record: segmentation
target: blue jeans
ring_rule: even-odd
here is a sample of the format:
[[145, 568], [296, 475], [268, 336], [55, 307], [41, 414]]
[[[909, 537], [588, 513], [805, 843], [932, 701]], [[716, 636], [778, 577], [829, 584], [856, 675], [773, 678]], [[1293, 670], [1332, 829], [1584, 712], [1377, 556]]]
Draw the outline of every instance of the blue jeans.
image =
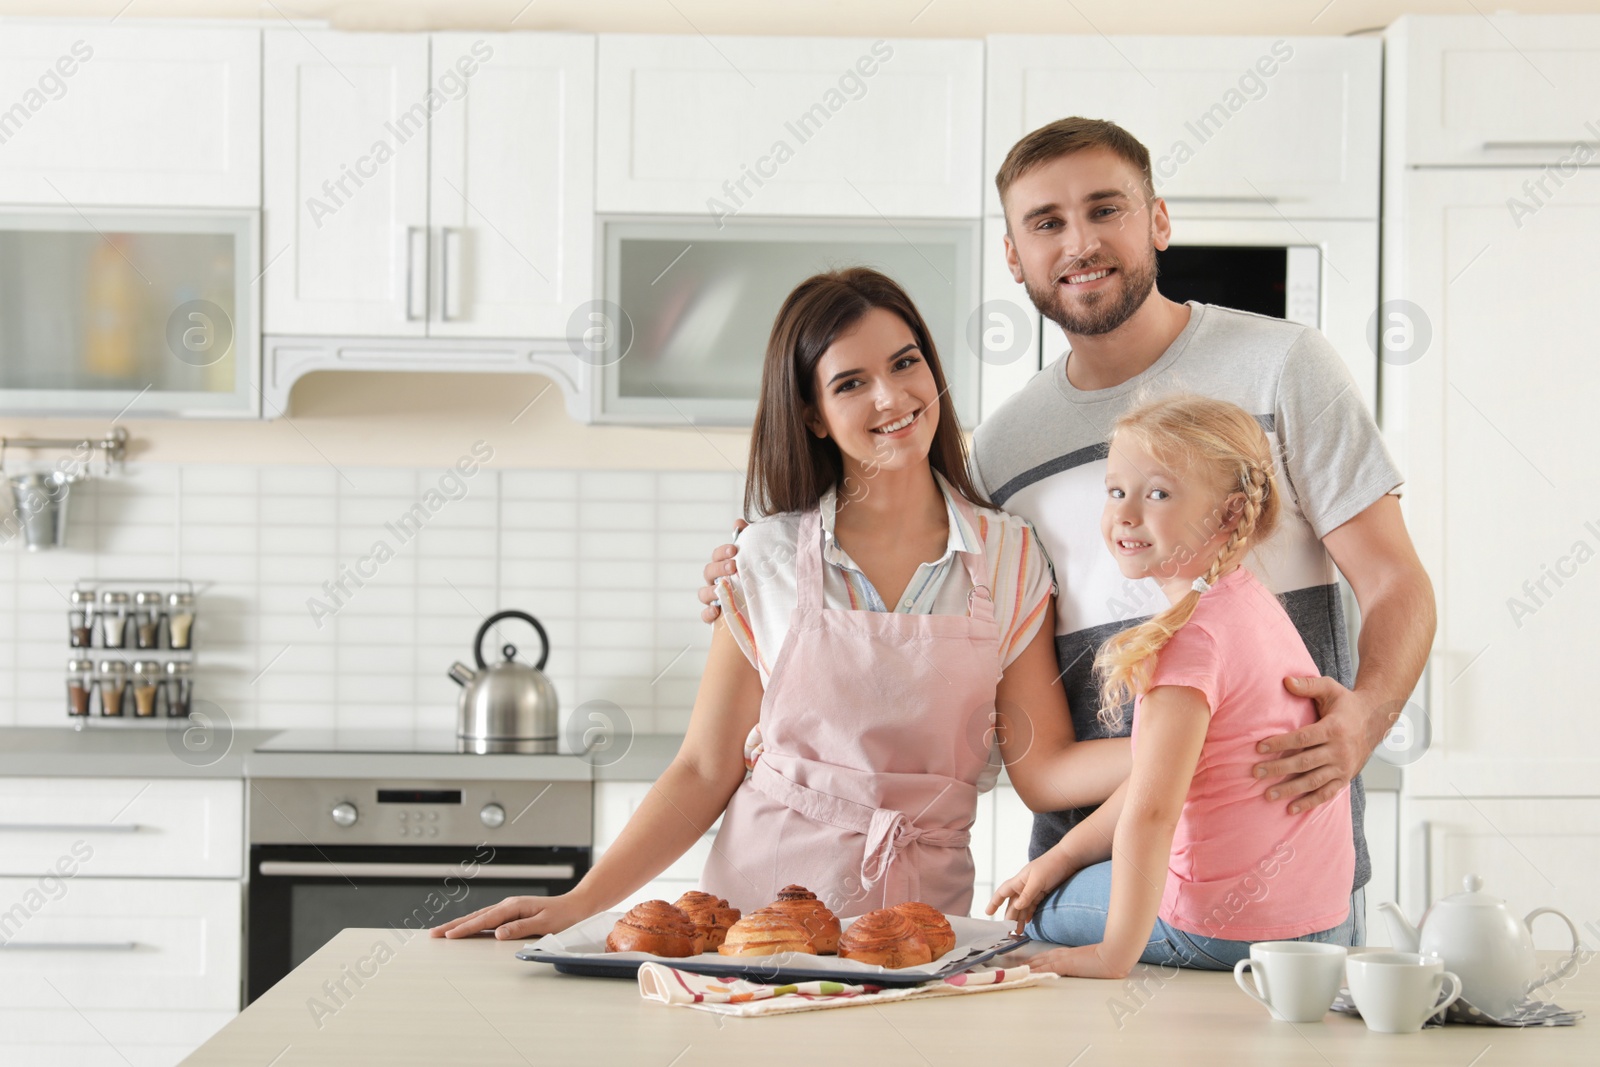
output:
[[[1039, 905], [1025, 932], [1036, 940], [1074, 946], [1097, 944], [1104, 939], [1111, 888], [1111, 860], [1085, 867], [1050, 894]], [[1207, 937], [1180, 930], [1158, 917], [1140, 961], [1144, 963], [1211, 970], [1232, 970], [1237, 960], [1249, 958], [1251, 942]], [[1353, 892], [1349, 914], [1343, 923], [1330, 929], [1293, 938], [1274, 939], [1329, 943], [1351, 947], [1365, 943], [1364, 887]]]

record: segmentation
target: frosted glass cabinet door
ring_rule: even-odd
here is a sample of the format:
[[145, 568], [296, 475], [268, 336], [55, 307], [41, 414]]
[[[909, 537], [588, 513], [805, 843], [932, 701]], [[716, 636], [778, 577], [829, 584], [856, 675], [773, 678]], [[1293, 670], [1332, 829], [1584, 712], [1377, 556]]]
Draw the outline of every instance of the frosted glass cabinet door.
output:
[[255, 415], [259, 328], [252, 283], [258, 260], [258, 220], [255, 212], [192, 214], [31, 209], [0, 212], [0, 411], [150, 415]]

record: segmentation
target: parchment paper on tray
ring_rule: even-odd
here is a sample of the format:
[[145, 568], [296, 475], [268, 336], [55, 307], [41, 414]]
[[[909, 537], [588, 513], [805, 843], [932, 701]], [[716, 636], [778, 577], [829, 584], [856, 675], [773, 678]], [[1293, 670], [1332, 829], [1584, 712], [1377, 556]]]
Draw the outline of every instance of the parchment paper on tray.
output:
[[[1027, 939], [1013, 935], [1014, 923], [978, 919], [962, 916], [947, 916], [958, 941], [954, 949], [928, 964], [892, 969], [835, 956], [788, 952], [762, 957], [728, 956], [713, 951], [690, 957], [666, 958], [642, 952], [607, 953], [604, 941], [623, 912], [610, 912], [596, 915], [568, 929], [525, 945], [517, 958], [542, 962], [617, 966], [618, 973], [636, 973], [639, 964], [648, 961], [698, 971], [697, 963], [721, 973], [738, 973], [760, 981], [794, 973], [847, 977], [892, 977], [902, 982], [928, 979], [961, 970], [961, 963], [1005, 946], [1018, 944]], [[841, 920], [846, 930], [855, 920]]]

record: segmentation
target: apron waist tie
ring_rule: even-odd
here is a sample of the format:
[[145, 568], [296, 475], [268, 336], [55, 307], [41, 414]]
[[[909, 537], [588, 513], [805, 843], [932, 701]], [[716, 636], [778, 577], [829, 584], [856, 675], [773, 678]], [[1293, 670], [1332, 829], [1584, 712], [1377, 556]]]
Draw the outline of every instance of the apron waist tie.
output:
[[919, 842], [933, 847], [964, 848], [970, 843], [970, 831], [940, 827], [926, 828], [915, 825], [904, 811], [872, 806], [844, 799], [794, 782], [772, 767], [766, 760], [760, 760], [752, 770], [749, 783], [764, 795], [810, 818], [867, 837], [860, 873], [863, 891], [884, 881], [887, 898], [895, 894], [907, 900], [919, 899], [920, 879], [914, 865], [897, 862], [906, 846]]

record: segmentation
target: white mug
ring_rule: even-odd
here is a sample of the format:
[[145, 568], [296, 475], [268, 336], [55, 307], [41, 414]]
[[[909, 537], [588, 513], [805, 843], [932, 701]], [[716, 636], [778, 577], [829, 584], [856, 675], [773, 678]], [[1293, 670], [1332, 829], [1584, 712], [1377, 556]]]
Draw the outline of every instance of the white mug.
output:
[[[1239, 960], [1234, 969], [1235, 981], [1243, 991], [1266, 1006], [1274, 1019], [1295, 1023], [1320, 1021], [1330, 1008], [1340, 988], [1347, 952], [1344, 946], [1315, 942], [1289, 941], [1269, 941], [1252, 944], [1249, 959]], [[1245, 982], [1246, 970], [1251, 972], [1254, 988]]]
[[[1385, 951], [1351, 955], [1346, 963], [1351, 996], [1369, 1029], [1381, 1033], [1409, 1033], [1419, 1031], [1427, 1020], [1447, 1008], [1460, 997], [1462, 986], [1457, 974], [1444, 970], [1443, 959], [1414, 953]], [[1440, 999], [1446, 978], [1452, 987], [1449, 996]]]

